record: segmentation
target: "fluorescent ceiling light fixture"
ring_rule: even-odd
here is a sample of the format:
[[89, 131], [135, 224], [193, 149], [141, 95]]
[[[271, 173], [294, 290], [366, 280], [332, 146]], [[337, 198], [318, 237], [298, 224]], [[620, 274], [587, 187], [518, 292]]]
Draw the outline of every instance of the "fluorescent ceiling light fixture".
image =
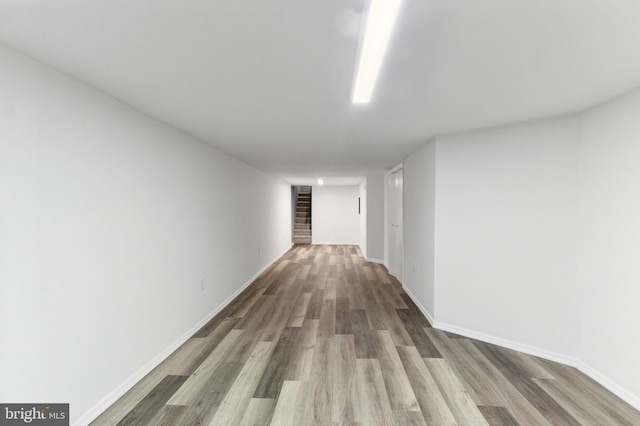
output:
[[320, 184], [321, 186], [325, 184], [324, 183], [323, 179], [318, 179], [317, 181], [319, 186]]
[[370, 0], [370, 5], [366, 22], [366, 27], [361, 44], [360, 54], [352, 98], [352, 103], [369, 103], [372, 93], [382, 62], [399, 8], [401, 0]]

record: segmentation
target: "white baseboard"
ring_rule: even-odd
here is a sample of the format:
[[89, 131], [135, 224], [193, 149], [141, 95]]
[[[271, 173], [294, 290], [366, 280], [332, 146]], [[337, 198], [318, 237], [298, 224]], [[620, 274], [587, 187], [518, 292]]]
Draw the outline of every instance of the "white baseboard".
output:
[[557, 362], [573, 367], [577, 367], [579, 363], [577, 359], [565, 355], [550, 351], [545, 350], [517, 342], [501, 338], [441, 322], [437, 321], [432, 324], [434, 328], [482, 341], [488, 343], [514, 350], [538, 357]]
[[576, 368], [603, 386], [636, 409], [640, 411], [640, 397], [632, 393], [600, 372], [585, 363], [580, 361]]
[[86, 426], [114, 403], [156, 367], [161, 363], [205, 325], [253, 282], [263, 272], [271, 265], [286, 253], [294, 245], [292, 245], [265, 265], [252, 277], [236, 291], [223, 302], [196, 324], [187, 331], [175, 341], [136, 372], [73, 423], [73, 426]]
[[404, 290], [409, 296], [423, 314], [427, 319], [432, 326], [433, 326], [434, 322], [434, 320], [433, 316], [421, 303], [412, 293], [407, 287], [403, 285]]
[[228, 301], [215, 309], [175, 341], [136, 372], [110, 393], [97, 404], [72, 424], [75, 426], [87, 425], [113, 404], [136, 384], [176, 350], [190, 338], [222, 309]]
[[384, 265], [384, 261], [382, 260], [371, 258], [366, 258], [366, 261], [369, 262], [376, 263]]
[[640, 397], [629, 391], [608, 377], [579, 359], [559, 353], [538, 348], [528, 345], [467, 329], [450, 324], [436, 321], [425, 308], [407, 288], [403, 286], [404, 290], [427, 318], [434, 328], [464, 336], [531, 355], [563, 364], [569, 366], [574, 367], [600, 384], [617, 396], [638, 410], [640, 410]]

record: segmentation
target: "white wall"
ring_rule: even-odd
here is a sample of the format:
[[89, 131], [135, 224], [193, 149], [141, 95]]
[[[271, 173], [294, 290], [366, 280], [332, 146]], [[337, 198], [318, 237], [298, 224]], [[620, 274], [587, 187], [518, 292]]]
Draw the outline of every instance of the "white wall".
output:
[[435, 235], [436, 141], [431, 139], [426, 145], [413, 155], [404, 161], [404, 250], [405, 260], [404, 283], [405, 289], [409, 292], [413, 299], [420, 303], [429, 320], [433, 322], [435, 311], [435, 283], [434, 279]]
[[581, 229], [580, 276], [583, 316], [581, 359], [591, 368], [594, 375], [600, 375], [627, 390], [640, 409], [640, 341], [638, 334], [640, 327], [640, 310], [638, 306], [640, 299], [640, 91], [636, 90], [628, 95], [582, 114], [581, 175]]
[[577, 255], [578, 183], [578, 122], [574, 116], [443, 137], [437, 139], [436, 190], [435, 265], [436, 321], [558, 353], [571, 354], [576, 344], [575, 333], [579, 311], [575, 304]]
[[[441, 137], [405, 160], [405, 236], [406, 269], [405, 286], [427, 314], [435, 317], [435, 326], [574, 365], [640, 409], [640, 341], [635, 337], [640, 326], [640, 285], [640, 145], [640, 89], [581, 114]], [[427, 265], [433, 255], [433, 285], [429, 268], [421, 271], [419, 264]], [[411, 273], [411, 263], [416, 262], [416, 273]]]
[[361, 240], [360, 231], [360, 217], [358, 213], [358, 200], [360, 189], [356, 184], [352, 186], [314, 186], [312, 192], [312, 240], [314, 244], [348, 244], [359, 245]]
[[367, 238], [366, 243], [367, 247], [366, 254], [368, 260], [379, 263], [384, 263], [385, 213], [385, 188], [386, 182], [384, 173], [379, 173], [366, 176], [367, 187], [366, 196], [366, 234]]
[[[146, 117], [104, 95], [6, 49], [0, 48], [0, 279], [0, 400], [5, 402], [54, 401], [71, 403], [71, 422], [88, 420], [129, 383], [149, 369], [167, 349], [181, 340], [257, 273], [290, 246], [290, 185], [251, 168], [183, 134]], [[205, 278], [206, 291], [200, 292], [200, 277]]]

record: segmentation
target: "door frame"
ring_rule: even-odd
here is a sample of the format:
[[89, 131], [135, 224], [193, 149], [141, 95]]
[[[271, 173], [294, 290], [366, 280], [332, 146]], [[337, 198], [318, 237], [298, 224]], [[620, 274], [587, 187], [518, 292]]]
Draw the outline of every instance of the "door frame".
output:
[[[401, 283], [403, 282], [404, 262], [404, 223], [403, 164], [401, 163], [389, 171], [387, 178], [386, 187], [388, 193], [386, 209], [387, 211], [387, 225], [386, 229], [387, 251], [387, 266], [389, 273], [398, 279]], [[400, 181], [400, 187], [398, 187], [398, 173], [402, 173]]]

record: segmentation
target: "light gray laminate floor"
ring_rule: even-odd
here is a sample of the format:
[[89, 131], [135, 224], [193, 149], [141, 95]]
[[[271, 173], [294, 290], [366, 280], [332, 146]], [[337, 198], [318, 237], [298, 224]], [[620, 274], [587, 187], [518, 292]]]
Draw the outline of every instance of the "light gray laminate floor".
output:
[[640, 425], [640, 413], [575, 369], [496, 346], [433, 329], [393, 277], [380, 265], [366, 262], [356, 246], [296, 245], [195, 335], [98, 418], [93, 425], [307, 425], [378, 425], [430, 424], [437, 425]]

